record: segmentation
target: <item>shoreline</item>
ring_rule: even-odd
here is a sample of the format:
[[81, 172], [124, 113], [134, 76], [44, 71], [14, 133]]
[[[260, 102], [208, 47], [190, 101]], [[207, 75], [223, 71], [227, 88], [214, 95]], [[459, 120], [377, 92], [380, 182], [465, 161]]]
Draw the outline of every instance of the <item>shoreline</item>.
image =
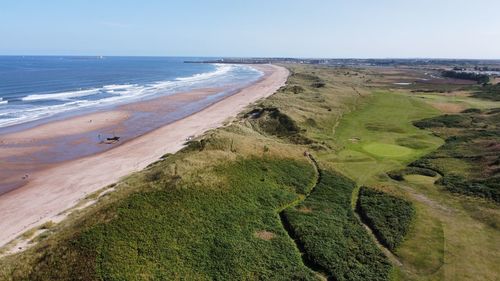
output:
[[[32, 175], [44, 169], [70, 161], [107, 151], [161, 127], [200, 111], [214, 103], [206, 101], [219, 94], [227, 92], [225, 88], [203, 88], [186, 92], [182, 92], [153, 99], [118, 106], [105, 111], [97, 111], [70, 117], [65, 120], [56, 120], [40, 124], [36, 127], [1, 135], [0, 142], [0, 196], [23, 186], [28, 183]], [[115, 136], [116, 133], [120, 138], [118, 142], [104, 143], [106, 137]], [[187, 108], [187, 110], [178, 110], [178, 108]]]
[[[87, 195], [117, 181], [121, 178], [133, 172], [141, 170], [167, 153], [174, 153], [184, 147], [185, 140], [191, 136], [197, 136], [208, 130], [221, 126], [225, 120], [237, 114], [248, 105], [262, 98], [269, 96], [285, 84], [289, 73], [285, 68], [272, 65], [259, 65], [254, 67], [264, 72], [265, 76], [256, 82], [221, 100], [209, 105], [201, 110], [159, 128], [127, 141], [109, 150], [81, 158], [58, 164], [36, 173], [27, 184], [4, 194], [0, 196], [0, 227], [2, 231], [0, 235], [0, 247], [5, 245], [17, 237], [25, 231], [51, 220], [62, 212], [71, 208]], [[115, 164], [110, 167], [109, 163]]]

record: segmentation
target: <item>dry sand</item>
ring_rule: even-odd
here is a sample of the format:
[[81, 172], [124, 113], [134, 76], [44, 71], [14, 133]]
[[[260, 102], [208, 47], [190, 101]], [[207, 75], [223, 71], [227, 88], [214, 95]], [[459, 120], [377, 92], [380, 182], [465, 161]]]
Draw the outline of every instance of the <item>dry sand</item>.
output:
[[[263, 79], [233, 95], [190, 116], [165, 126], [127, 142], [108, 151], [95, 155], [70, 161], [36, 173], [30, 176], [30, 182], [26, 185], [0, 196], [0, 246], [3, 246], [27, 230], [56, 218], [58, 214], [74, 206], [87, 195], [117, 181], [121, 178], [131, 173], [142, 169], [162, 156], [167, 153], [173, 153], [181, 149], [189, 136], [199, 135], [208, 130], [222, 125], [224, 121], [240, 112], [247, 105], [272, 94], [285, 83], [289, 73], [285, 68], [272, 65], [258, 65], [254, 66], [266, 74]], [[88, 116], [60, 122], [88, 122]], [[126, 115], [110, 112], [108, 118], [126, 118]], [[51, 134], [50, 130], [56, 130], [58, 126], [46, 125], [44, 133]], [[76, 129], [81, 127], [63, 123], [59, 123], [59, 126], [67, 126]], [[102, 126], [100, 123], [89, 126]]]

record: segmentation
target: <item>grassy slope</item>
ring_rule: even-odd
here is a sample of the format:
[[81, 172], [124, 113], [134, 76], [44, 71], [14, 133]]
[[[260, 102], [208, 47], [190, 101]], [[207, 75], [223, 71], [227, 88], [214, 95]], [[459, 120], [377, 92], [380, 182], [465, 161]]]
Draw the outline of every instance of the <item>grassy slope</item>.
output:
[[[351, 177], [359, 184], [366, 184], [413, 201], [417, 212], [415, 222], [408, 235], [396, 252], [403, 265], [397, 268], [393, 278], [399, 280], [493, 280], [499, 273], [496, 264], [500, 263], [499, 253], [490, 249], [500, 245], [498, 231], [492, 227], [500, 216], [498, 209], [482, 201], [478, 202], [441, 193], [427, 177], [408, 175], [405, 182], [394, 182], [384, 175], [386, 171], [400, 168], [442, 144], [442, 140], [412, 126], [411, 121], [438, 115], [437, 110], [421, 102], [429, 100], [400, 94], [381, 92], [372, 96], [364, 84], [380, 78], [369, 71], [319, 68], [306, 66], [292, 66], [293, 76], [289, 79], [290, 87], [301, 86], [285, 90], [258, 104], [260, 108], [277, 107], [296, 122], [301, 129], [300, 134], [318, 142], [305, 146], [291, 144], [287, 138], [279, 138], [259, 128], [257, 122], [245, 119], [223, 129], [218, 129], [207, 135], [203, 151], [197, 146], [171, 157], [148, 170], [136, 174], [117, 185], [117, 191], [102, 199], [96, 206], [74, 215], [73, 218], [54, 227], [51, 234], [28, 252], [0, 260], [0, 278], [7, 279], [14, 273], [17, 281], [34, 269], [40, 275], [51, 272], [47, 258], [47, 253], [68, 269], [75, 269], [64, 263], [65, 259], [79, 261], [95, 252], [78, 249], [73, 241], [80, 241], [80, 246], [94, 245], [98, 236], [105, 238], [96, 241], [118, 259], [122, 250], [138, 249], [137, 245], [156, 243], [159, 233], [164, 233], [163, 241], [182, 252], [180, 256], [172, 251], [170, 260], [163, 251], [151, 261], [135, 264], [142, 267], [131, 268], [151, 275], [158, 274], [147, 267], [158, 262], [179, 268], [179, 275], [200, 279], [248, 273], [247, 279], [272, 278], [275, 271], [283, 273], [282, 279], [294, 275], [305, 279], [313, 277], [311, 272], [301, 264], [299, 253], [278, 223], [277, 212], [301, 198], [300, 184], [294, 184], [296, 190], [283, 182], [284, 177], [272, 176], [271, 191], [255, 184], [262, 180], [260, 172], [248, 178], [252, 190], [246, 190], [245, 197], [232, 193], [232, 177], [221, 177], [217, 171], [237, 173], [238, 182], [246, 177], [246, 160], [257, 158], [270, 160], [274, 171], [280, 161], [291, 161], [292, 166], [309, 164], [303, 156], [303, 150], [313, 151], [321, 166], [326, 169], [336, 169]], [[146, 209], [150, 211], [133, 218], [136, 224], [165, 223], [165, 229], [146, 228], [143, 232], [156, 234], [131, 242], [109, 244], [113, 237], [105, 237], [110, 233], [121, 239], [135, 233], [133, 229], [124, 228], [132, 232], [121, 232], [116, 214], [129, 214], [129, 208]], [[252, 229], [225, 224], [225, 209], [239, 211], [226, 203], [226, 196], [253, 214], [247, 223]], [[222, 256], [223, 264], [213, 259], [203, 260], [200, 267], [194, 266], [197, 255], [206, 256], [208, 244], [216, 242], [230, 249], [228, 257], [215, 250], [214, 255]], [[386, 146], [380, 144], [403, 146], [412, 150], [408, 154], [383, 156]], [[248, 258], [237, 256], [242, 254], [234, 244], [237, 240], [243, 249], [264, 243], [263, 255], [249, 250]], [[182, 239], [193, 237], [194, 242], [201, 238], [210, 233], [213, 240], [203, 240], [201, 251]], [[157, 209], [175, 211], [172, 216], [187, 219], [180, 222], [163, 217], [163, 212], [153, 212]], [[103, 275], [113, 272], [104, 258], [97, 273]], [[263, 229], [272, 233], [275, 237], [268, 241], [259, 236]], [[477, 104], [479, 100], [460, 97], [460, 103]], [[227, 163], [236, 163], [239, 171], [229, 170]], [[89, 238], [75, 240], [75, 237], [86, 237], [80, 233], [95, 233]], [[175, 231], [169, 236], [167, 230], [172, 222]], [[326, 83], [317, 89], [317, 77]], [[140, 205], [122, 205], [130, 199]], [[166, 190], [173, 190], [177, 198], [172, 199]], [[446, 103], [451, 97], [438, 96]], [[185, 204], [178, 203], [178, 198], [186, 198]], [[158, 252], [154, 247], [146, 247], [149, 251]], [[230, 262], [232, 268], [225, 268], [225, 262]], [[158, 215], [148, 220], [150, 212]], [[211, 221], [198, 220], [198, 215]], [[491, 102], [480, 104], [489, 108]], [[272, 198], [258, 196], [260, 192]], [[210, 195], [198, 198], [198, 194]], [[122, 264], [131, 265], [125, 259]], [[255, 271], [244, 270], [247, 266]], [[140, 192], [132, 197], [128, 194]]]
[[[410, 200], [416, 208], [416, 218], [410, 231], [403, 243], [396, 249], [396, 253], [404, 265], [396, 269], [393, 279], [398, 280], [494, 280], [500, 273], [494, 263], [500, 263], [500, 253], [492, 249], [500, 247], [500, 234], [497, 227], [500, 221], [499, 207], [480, 200], [452, 196], [442, 193], [433, 183], [435, 179], [416, 182], [408, 181], [401, 183], [390, 180], [384, 173], [390, 170], [400, 168], [424, 155], [431, 152], [444, 143], [443, 139], [437, 137], [412, 125], [412, 121], [435, 116], [442, 114], [425, 102], [429, 101], [416, 95], [398, 94], [383, 92], [362, 101], [356, 110], [344, 116], [335, 131], [334, 138], [330, 145], [338, 150], [333, 154], [326, 151], [318, 153], [320, 162], [341, 171], [346, 175], [356, 180], [359, 185], [371, 185], [385, 191]], [[412, 153], [398, 156], [385, 156], [366, 150], [366, 146], [376, 143], [405, 146], [414, 149]], [[498, 103], [464, 96], [443, 96], [427, 94], [444, 102], [458, 102], [467, 106], [485, 108], [498, 107]], [[468, 173], [467, 169], [460, 171], [464, 167], [451, 167], [449, 162], [450, 168], [460, 173]]]
[[[73, 259], [61, 258], [61, 252], [43, 257], [38, 269], [30, 276], [29, 280], [70, 279], [76, 275], [109, 280], [131, 280], [139, 276], [143, 279], [165, 280], [171, 278], [186, 278], [192, 280], [229, 280], [237, 276], [242, 279], [313, 279], [311, 272], [302, 265], [298, 254], [281, 226], [276, 210], [296, 198], [295, 190], [307, 189], [314, 172], [309, 163], [287, 159], [275, 160], [252, 158], [214, 166], [213, 174], [221, 179], [217, 186], [165, 183], [161, 180], [154, 183], [158, 188], [149, 192], [136, 193], [113, 207], [113, 214], [118, 218], [106, 223], [97, 225], [71, 239], [64, 255], [74, 254]], [[256, 236], [261, 230], [274, 234], [273, 239], [267, 241]], [[155, 170], [163, 170], [170, 160], [156, 166]]]
[[429, 168], [438, 171], [443, 177], [437, 182], [452, 192], [486, 198], [500, 203], [500, 130], [498, 126], [500, 122], [500, 112], [496, 110], [485, 110], [481, 112], [467, 112], [458, 114], [444, 115], [416, 122], [415, 126], [430, 130], [435, 134], [447, 139], [445, 144], [432, 153], [411, 164], [413, 166]]
[[320, 158], [332, 163], [338, 169], [361, 184], [369, 185], [378, 181], [377, 175], [383, 174], [387, 171], [398, 167], [401, 168], [405, 164], [417, 159], [437, 148], [443, 141], [427, 132], [420, 130], [412, 125], [412, 121], [437, 115], [438, 111], [418, 100], [404, 95], [385, 92], [380, 92], [362, 102], [357, 110], [346, 115], [335, 130], [335, 142], [340, 148], [337, 154], [327, 153], [320, 154]]
[[[54, 227], [39, 244], [23, 253], [3, 259], [0, 273], [3, 279], [25, 280], [70, 279], [100, 279], [117, 280], [135, 278], [142, 279], [187, 278], [191, 280], [230, 279], [258, 279], [307, 280], [316, 278], [312, 271], [302, 264], [298, 250], [283, 228], [277, 213], [301, 198], [315, 177], [312, 165], [302, 153], [308, 147], [293, 144], [292, 140], [262, 129], [265, 124], [243, 117], [231, 125], [208, 133], [201, 142], [195, 141], [184, 151], [160, 161], [145, 171], [134, 174], [116, 186], [116, 191], [102, 200], [95, 206], [74, 215], [72, 219]], [[345, 83], [351, 81], [361, 84], [361, 80], [341, 75], [330, 69], [318, 71], [320, 78], [314, 77], [315, 68], [296, 68], [289, 82], [302, 85], [303, 91], [297, 94], [287, 89], [262, 102], [259, 107], [278, 107], [302, 127], [307, 124], [318, 126], [330, 126], [324, 122], [334, 122], [355, 103], [359, 93]]]
[[[438, 249], [438, 239], [430, 239], [423, 234], [421, 229], [429, 229], [430, 222], [421, 222], [399, 250], [411, 266], [401, 274], [402, 278], [410, 278], [418, 280], [496, 280], [500, 272], [495, 264], [500, 263], [500, 253], [492, 249], [500, 247], [500, 210], [497, 204], [480, 199], [455, 195], [445, 191], [445, 187], [434, 184], [440, 178], [418, 175], [407, 175], [404, 182], [397, 184], [402, 188], [412, 187], [411, 194], [418, 203], [423, 214], [433, 219], [434, 223], [432, 227], [437, 236], [441, 231], [442, 243], [440, 251], [432, 251], [429, 259], [430, 251], [421, 249], [424, 242], [433, 243], [432, 249]], [[487, 137], [482, 136], [485, 129], [495, 131], [494, 126], [483, 127], [485, 119], [479, 116], [476, 120], [482, 120], [480, 126], [477, 126], [467, 118], [458, 118], [451, 116], [445, 116], [431, 119], [435, 121], [444, 121], [448, 124], [454, 124], [458, 122], [457, 128], [434, 128], [435, 133], [444, 137], [455, 136], [472, 136], [471, 140], [461, 141], [461, 137], [454, 139], [423, 159], [444, 174], [457, 174], [461, 177], [474, 180], [492, 176], [490, 167], [491, 159], [483, 156], [488, 154], [495, 147], [488, 144], [498, 138], [498, 134], [491, 134]], [[460, 159], [462, 155], [475, 155], [475, 157]], [[498, 107], [499, 103], [490, 105]]]

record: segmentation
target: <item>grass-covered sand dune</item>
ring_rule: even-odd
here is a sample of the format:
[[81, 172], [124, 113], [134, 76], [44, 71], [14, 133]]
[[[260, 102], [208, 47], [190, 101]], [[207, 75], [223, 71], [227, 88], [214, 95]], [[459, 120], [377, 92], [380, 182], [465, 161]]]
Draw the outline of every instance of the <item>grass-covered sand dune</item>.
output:
[[[302, 263], [300, 252], [281, 224], [279, 212], [302, 199], [315, 182], [315, 171], [310, 159], [303, 155], [312, 146], [321, 147], [325, 145], [305, 137], [304, 126], [307, 118], [315, 118], [321, 127], [321, 119], [338, 119], [342, 112], [349, 109], [345, 102], [354, 104], [359, 95], [347, 86], [336, 90], [340, 95], [324, 95], [338, 85], [318, 85], [318, 80], [332, 81], [334, 70], [321, 74], [329, 77], [320, 78], [307, 71], [301, 70], [291, 76], [288, 86], [275, 95], [250, 109], [226, 127], [211, 131], [199, 139], [191, 141], [184, 150], [174, 155], [169, 155], [144, 171], [130, 176], [113, 187], [117, 190], [101, 198], [97, 204], [73, 215], [71, 219], [51, 228], [37, 245], [23, 253], [2, 260], [2, 274], [6, 279], [23, 280], [70, 279], [81, 278], [85, 280], [169, 279], [210, 280], [258, 279], [315, 280], [317, 275]], [[305, 116], [306, 111], [316, 112]], [[295, 93], [300, 86], [300, 93]]]
[[[437, 149], [446, 142], [437, 135], [414, 126], [414, 122], [443, 114], [432, 104], [435, 100], [402, 90], [392, 91], [385, 81], [384, 74], [370, 70], [288, 65], [291, 72], [287, 85], [274, 95], [250, 107], [226, 125], [190, 142], [186, 148], [173, 155], [167, 155], [143, 171], [130, 176], [113, 186], [114, 191], [98, 198], [95, 204], [74, 213], [65, 221], [48, 227], [40, 236], [33, 238], [35, 245], [24, 252], [1, 258], [0, 263], [0, 279], [7, 280], [351, 280], [495, 280], [498, 275], [500, 232], [492, 223], [500, 217], [498, 206], [491, 202], [455, 195], [434, 184], [438, 177], [415, 175], [410, 168], [395, 181], [386, 174], [400, 169]], [[483, 100], [460, 95], [461, 100], [477, 104]], [[370, 186], [370, 191], [363, 191], [358, 200], [358, 187], [362, 185]], [[391, 229], [392, 222], [406, 227]], [[373, 234], [364, 227], [372, 227]]]

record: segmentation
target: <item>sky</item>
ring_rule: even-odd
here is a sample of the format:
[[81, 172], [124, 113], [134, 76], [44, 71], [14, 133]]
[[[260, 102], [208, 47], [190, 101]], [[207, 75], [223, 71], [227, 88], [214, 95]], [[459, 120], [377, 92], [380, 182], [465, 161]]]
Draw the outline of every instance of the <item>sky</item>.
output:
[[418, 0], [227, 0], [186, 0], [180, 1], [140, 0], [0, 0], [0, 55], [80, 55], [187, 56], [219, 57], [224, 56], [253, 57], [352, 58], [459, 58], [500, 59], [500, 0]]

